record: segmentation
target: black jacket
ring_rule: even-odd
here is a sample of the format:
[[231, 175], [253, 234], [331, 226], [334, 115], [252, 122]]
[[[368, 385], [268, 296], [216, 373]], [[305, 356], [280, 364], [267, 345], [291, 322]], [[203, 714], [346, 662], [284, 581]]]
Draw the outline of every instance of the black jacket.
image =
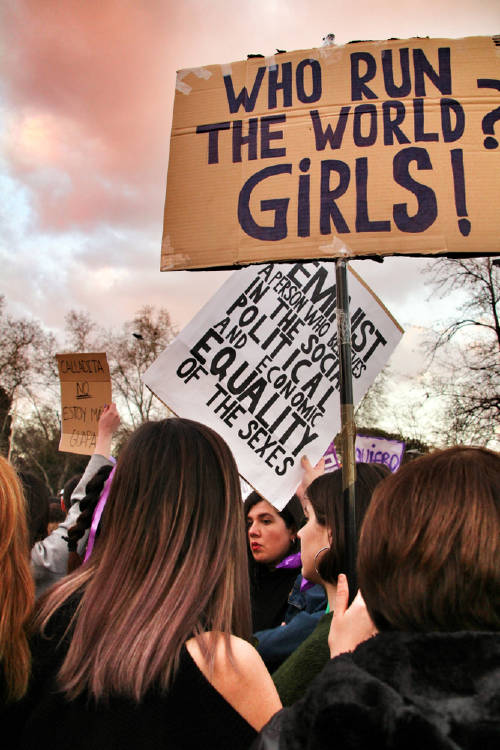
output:
[[303, 699], [278, 713], [265, 728], [252, 746], [252, 750], [271, 748], [283, 750], [322, 750], [335, 747], [339, 750], [387, 748], [395, 750], [497, 750], [500, 746], [500, 634], [476, 632], [436, 633], [410, 633], [389, 632], [380, 634], [359, 646], [352, 654], [344, 654], [329, 662], [311, 685]]

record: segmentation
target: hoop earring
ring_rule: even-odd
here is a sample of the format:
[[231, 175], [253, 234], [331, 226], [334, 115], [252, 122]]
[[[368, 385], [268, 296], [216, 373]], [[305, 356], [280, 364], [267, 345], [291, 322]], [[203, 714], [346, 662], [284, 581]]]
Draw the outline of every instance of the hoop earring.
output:
[[330, 549], [330, 548], [326, 546], [322, 548], [315, 554], [313, 563], [314, 565], [315, 570], [318, 576], [321, 578], [321, 575], [318, 570], [316, 563], [316, 561], [319, 555], [324, 551], [326, 551]]

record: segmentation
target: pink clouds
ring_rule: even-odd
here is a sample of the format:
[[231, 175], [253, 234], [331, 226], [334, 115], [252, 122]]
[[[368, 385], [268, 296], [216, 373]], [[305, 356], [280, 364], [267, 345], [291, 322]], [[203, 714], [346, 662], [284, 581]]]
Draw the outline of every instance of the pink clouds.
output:
[[[28, 188], [39, 226], [44, 232], [80, 229], [87, 231], [98, 224], [151, 225], [161, 226], [176, 68], [245, 57], [239, 29], [251, 30], [254, 37], [263, 36], [258, 12], [243, 7], [233, 18], [225, 0], [185, 0], [177, 2], [166, 0], [102, 0], [93, 3], [82, 0], [8, 0], [2, 11], [2, 25], [5, 37], [10, 40], [4, 56], [3, 74], [6, 101], [9, 107], [8, 125], [4, 138], [4, 150], [11, 174]], [[285, 0], [276, 0], [267, 6], [267, 19], [285, 18]], [[234, 31], [222, 41], [218, 32], [231, 24]], [[260, 51], [261, 45], [248, 40], [248, 51]]]
[[[6, 168], [3, 178], [0, 229], [4, 235], [4, 246], [0, 248], [3, 288], [23, 316], [31, 310], [52, 324], [73, 306], [98, 310], [105, 322], [127, 319], [145, 302], [166, 305], [180, 324], [187, 322], [195, 306], [216, 287], [214, 272], [159, 274], [160, 247], [172, 107], [176, 69], [241, 60], [249, 53], [274, 54], [276, 47], [292, 50], [318, 46], [326, 33], [334, 31], [339, 45], [353, 39], [411, 35], [450, 36], [493, 33], [500, 30], [499, 0], [483, 0], [473, 9], [469, 0], [443, 0], [439, 7], [431, 0], [393, 2], [360, 0], [350, 9], [340, 0], [254, 0], [250, 3], [236, 3], [232, 0], [0, 0], [0, 27], [2, 35], [2, 87], [0, 91], [4, 131], [0, 136]], [[420, 303], [415, 273], [393, 280], [400, 265], [396, 259], [381, 266], [369, 262], [358, 270], [374, 285], [397, 318], [413, 320], [407, 311]], [[116, 272], [116, 282], [104, 297], [94, 277], [102, 271], [107, 280]]]
[[22, 0], [11, 4], [3, 19], [16, 43], [6, 57], [6, 72], [11, 102], [22, 109], [26, 105], [80, 122], [91, 135], [118, 142], [141, 133], [144, 124], [152, 125], [164, 107], [161, 101], [150, 95], [159, 92], [159, 85], [164, 83], [166, 57], [164, 35], [168, 4], [154, 2], [145, 4], [118, 0], [109, 0], [98, 4], [69, 0], [62, 3], [51, 0], [41, 3], [36, 0]]
[[354, 38], [383, 38], [391, 35], [419, 33], [414, 20], [403, 13], [406, 0], [402, 0], [398, 16], [405, 15], [403, 26], [394, 9], [389, 12], [387, 2], [378, 4], [376, 20], [371, 2], [360, 0], [359, 13], [339, 14], [342, 5], [339, 1], [319, 0], [307, 4], [299, 0], [256, 0], [247, 6], [220, 0], [3, 0], [0, 8], [1, 25], [5, 41], [2, 52], [4, 96], [9, 113], [3, 148], [12, 175], [20, 179], [30, 191], [40, 226], [46, 231], [83, 228], [104, 223], [161, 224], [176, 68], [243, 59], [249, 51], [272, 55], [277, 47], [296, 49], [319, 45], [325, 32], [336, 31], [339, 44]]
[[[169, 13], [167, 3], [104, 2], [98, 4], [66, 0], [62, 3], [21, 0], [3, 9], [3, 30], [12, 41], [4, 58], [3, 72], [7, 99], [11, 108], [4, 146], [12, 171], [30, 185], [43, 229], [60, 229], [66, 226], [87, 225], [88, 221], [151, 220], [152, 216], [148, 208], [154, 195], [161, 194], [153, 203], [155, 212], [161, 211], [168, 150], [170, 107], [175, 72], [168, 69], [165, 36]], [[55, 179], [43, 179], [47, 168]]]

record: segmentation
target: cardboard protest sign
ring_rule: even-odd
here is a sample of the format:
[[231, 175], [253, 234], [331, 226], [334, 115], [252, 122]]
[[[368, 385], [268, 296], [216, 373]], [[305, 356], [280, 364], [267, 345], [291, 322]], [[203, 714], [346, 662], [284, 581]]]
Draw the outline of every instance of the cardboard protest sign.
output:
[[363, 42], [293, 52], [227, 64], [179, 71], [177, 78], [163, 230], [161, 270], [220, 267], [276, 260], [395, 254], [490, 253], [499, 252], [500, 220], [497, 201], [500, 190], [500, 57], [497, 37], [472, 37], [463, 39], [413, 39]]
[[56, 355], [61, 385], [61, 420], [62, 428], [59, 450], [73, 453], [91, 455], [95, 449], [98, 423], [103, 407], [112, 401], [110, 376], [106, 353], [71, 353]]
[[[147, 386], [176, 414], [208, 424], [224, 437], [233, 451], [241, 475], [261, 494], [280, 509], [292, 495], [301, 478], [300, 459], [305, 452], [316, 463], [339, 428], [339, 359], [337, 343], [335, 264], [314, 261], [309, 263], [276, 264], [248, 267], [235, 272], [147, 371], [143, 379]], [[401, 338], [402, 330], [379, 301], [355, 273], [350, 280], [354, 391], [355, 400], [359, 401]]]
[[391, 472], [396, 472], [401, 463], [405, 447], [405, 442], [378, 437], [359, 435], [356, 436], [355, 446], [356, 462], [369, 463], [378, 463], [387, 466]]

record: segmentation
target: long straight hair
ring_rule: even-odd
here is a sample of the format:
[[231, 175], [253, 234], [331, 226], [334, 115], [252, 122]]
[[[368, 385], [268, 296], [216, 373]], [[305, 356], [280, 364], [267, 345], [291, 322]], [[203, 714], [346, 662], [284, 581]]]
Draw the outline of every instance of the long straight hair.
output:
[[54, 612], [73, 594], [82, 592], [72, 623], [73, 631], [67, 653], [59, 673], [59, 683], [69, 700], [86, 691], [98, 700], [113, 694], [126, 695], [138, 701], [153, 684], [167, 690], [178, 667], [182, 647], [190, 637], [196, 636], [211, 670], [215, 659], [215, 638], [206, 643], [200, 636], [205, 631], [223, 632], [230, 655], [230, 633], [250, 638], [249, 586], [246, 565], [246, 547], [239, 479], [234, 459], [226, 443], [212, 429], [191, 420], [173, 418], [145, 424], [137, 429], [121, 452], [101, 522], [101, 530], [92, 555], [85, 564], [52, 590], [42, 602], [35, 624], [43, 630]]
[[29, 565], [29, 539], [27, 523], [27, 508], [20, 481], [15, 471], [5, 458], [0, 456], [0, 660], [3, 672], [4, 684], [3, 690], [7, 703], [20, 699], [26, 691], [29, 679], [31, 660], [26, 631], [27, 624], [34, 604], [34, 584]]

